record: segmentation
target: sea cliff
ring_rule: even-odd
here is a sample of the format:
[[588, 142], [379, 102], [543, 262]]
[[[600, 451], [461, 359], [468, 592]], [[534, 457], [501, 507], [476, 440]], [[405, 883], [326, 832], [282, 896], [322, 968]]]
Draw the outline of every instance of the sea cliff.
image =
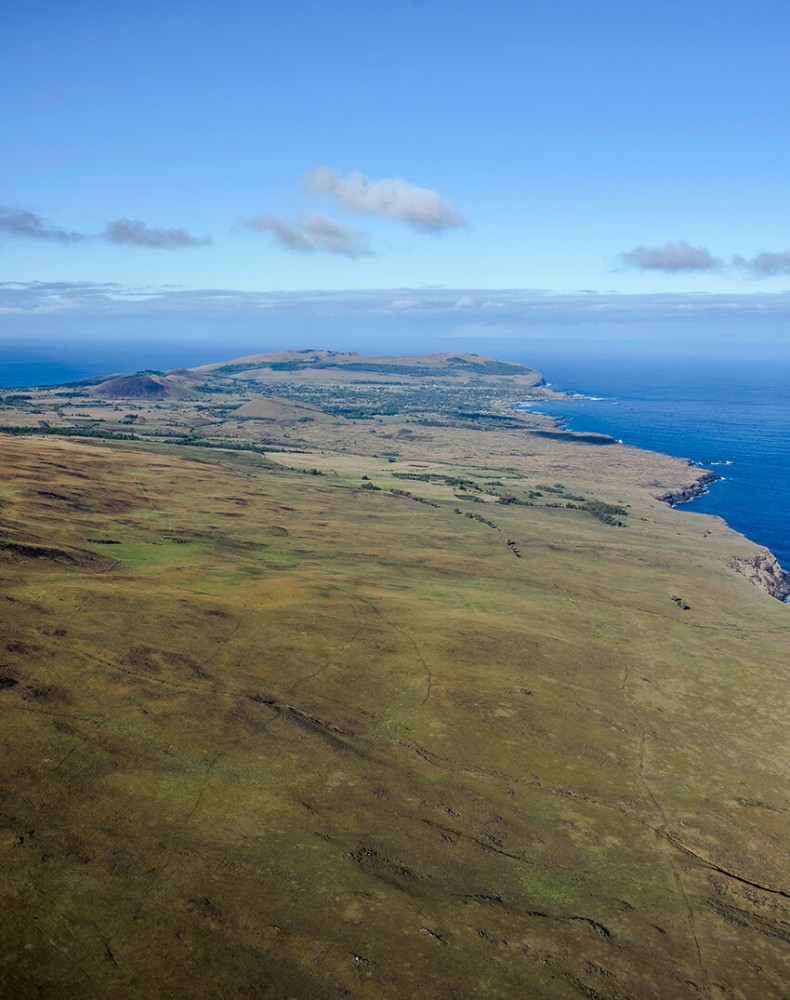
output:
[[733, 557], [731, 564], [732, 568], [756, 585], [778, 600], [786, 602], [790, 599], [790, 574], [781, 567], [773, 554], [767, 549], [748, 557]]

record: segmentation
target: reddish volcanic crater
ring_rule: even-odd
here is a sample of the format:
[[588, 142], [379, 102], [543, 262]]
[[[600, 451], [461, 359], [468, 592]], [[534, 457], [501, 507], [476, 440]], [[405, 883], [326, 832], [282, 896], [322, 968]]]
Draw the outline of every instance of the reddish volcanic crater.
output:
[[175, 389], [164, 377], [142, 374], [108, 380], [91, 389], [92, 394], [108, 398], [135, 398], [158, 399], [170, 397], [175, 394]]

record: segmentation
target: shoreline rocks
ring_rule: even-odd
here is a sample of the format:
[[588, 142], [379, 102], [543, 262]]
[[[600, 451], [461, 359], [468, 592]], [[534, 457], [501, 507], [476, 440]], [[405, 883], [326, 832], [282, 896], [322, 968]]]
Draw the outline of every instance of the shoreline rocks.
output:
[[678, 504], [687, 502], [707, 492], [708, 486], [714, 482], [719, 481], [724, 478], [713, 472], [705, 472], [693, 483], [688, 486], [659, 495], [657, 499], [674, 507]]

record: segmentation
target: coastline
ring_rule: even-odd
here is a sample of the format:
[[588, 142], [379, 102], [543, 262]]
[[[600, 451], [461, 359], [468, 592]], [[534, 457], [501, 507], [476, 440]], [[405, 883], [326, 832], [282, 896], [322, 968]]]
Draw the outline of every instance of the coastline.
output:
[[[772, 551], [782, 565], [790, 569], [790, 512], [785, 501], [790, 482], [790, 443], [785, 432], [790, 411], [790, 385], [787, 367], [747, 358], [736, 365], [731, 359], [707, 356], [677, 363], [668, 356], [650, 361], [598, 351], [579, 358], [553, 349], [549, 355], [535, 355], [534, 362], [554, 385], [587, 394], [588, 401], [558, 403], [529, 407], [534, 412], [567, 418], [570, 428], [603, 431], [634, 446], [693, 460], [694, 464], [724, 475], [725, 481], [698, 499], [692, 510], [721, 516], [733, 529]], [[593, 402], [593, 396], [605, 397]]]
[[[749, 557], [733, 556], [728, 564], [730, 568], [744, 577], [775, 600], [790, 605], [790, 572], [783, 567], [771, 549], [759, 543], [731, 526], [726, 519], [722, 518], [730, 529], [749, 543], [757, 547], [758, 551]], [[687, 458], [689, 470], [696, 470], [700, 473], [695, 480], [687, 485], [654, 495], [655, 499], [673, 508], [692, 501], [707, 493], [713, 484], [723, 481], [725, 477], [704, 468]], [[566, 425], [569, 418], [546, 414], [539, 414], [552, 422], [556, 433], [573, 437], [590, 436], [590, 432], [575, 432]], [[521, 401], [516, 408], [535, 413], [529, 401]], [[622, 441], [600, 432], [599, 437], [612, 443], [623, 445]], [[568, 395], [567, 399], [596, 399], [601, 398], [582, 394]], [[644, 451], [651, 451], [634, 445], [624, 445]], [[667, 453], [652, 452], [672, 458]]]

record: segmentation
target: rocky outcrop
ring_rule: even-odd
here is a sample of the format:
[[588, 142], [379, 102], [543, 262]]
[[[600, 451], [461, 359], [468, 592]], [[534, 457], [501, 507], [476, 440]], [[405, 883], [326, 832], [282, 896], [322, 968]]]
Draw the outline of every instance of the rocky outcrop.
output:
[[686, 487], [671, 491], [657, 497], [657, 499], [672, 506], [689, 501], [697, 497], [706, 492], [709, 485], [721, 479], [722, 477], [712, 472], [705, 472], [693, 483]]
[[790, 598], [790, 573], [783, 570], [773, 554], [769, 550], [765, 549], [750, 557], [733, 557], [730, 564], [734, 570], [744, 576], [754, 584], [778, 600], [785, 602]]

